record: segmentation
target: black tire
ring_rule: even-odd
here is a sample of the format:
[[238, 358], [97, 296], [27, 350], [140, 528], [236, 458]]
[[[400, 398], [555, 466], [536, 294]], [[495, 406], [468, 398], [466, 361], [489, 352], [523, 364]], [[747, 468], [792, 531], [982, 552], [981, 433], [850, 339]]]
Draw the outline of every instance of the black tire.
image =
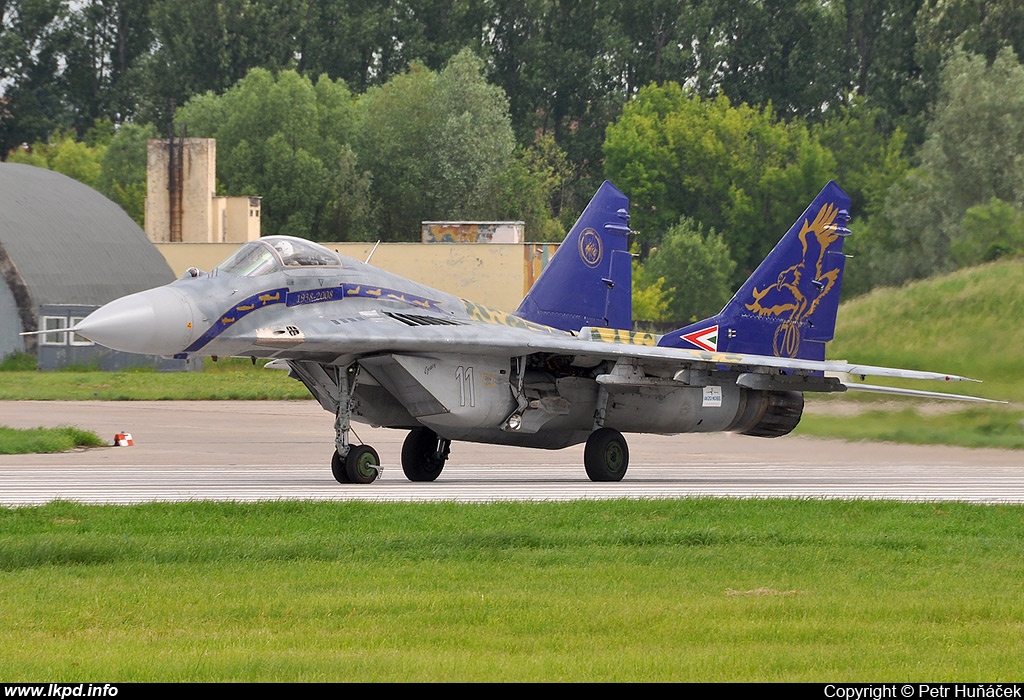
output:
[[350, 483], [361, 484], [370, 484], [380, 476], [380, 463], [378, 453], [369, 445], [351, 446], [345, 461], [345, 471]]
[[345, 467], [345, 461], [340, 456], [337, 451], [335, 451], [331, 463], [332, 474], [337, 481], [342, 484], [347, 484], [351, 483], [347, 474]]
[[627, 471], [629, 458], [628, 447], [626, 442], [620, 432], [610, 428], [601, 428], [591, 434], [586, 443], [584, 455], [584, 463], [587, 475], [594, 482], [614, 482], [621, 481]]
[[443, 470], [448, 451], [447, 444], [443, 444], [439, 436], [430, 429], [421, 427], [412, 430], [404, 441], [401, 458], [403, 471], [408, 479], [415, 482], [424, 482], [436, 480]]

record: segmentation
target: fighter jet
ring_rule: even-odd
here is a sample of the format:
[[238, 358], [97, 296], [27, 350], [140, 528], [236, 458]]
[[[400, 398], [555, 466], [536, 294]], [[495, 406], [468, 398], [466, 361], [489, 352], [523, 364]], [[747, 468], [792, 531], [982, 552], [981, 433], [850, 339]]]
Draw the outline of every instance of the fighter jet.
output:
[[171, 284], [118, 299], [98, 309], [71, 330], [107, 347], [130, 352], [187, 358], [213, 356], [264, 358], [288, 369], [335, 418], [334, 477], [341, 483], [373, 483], [382, 464], [374, 448], [349, 442], [352, 420], [409, 431], [401, 453], [402, 470], [411, 481], [434, 481], [441, 474], [453, 442], [464, 441], [553, 449], [584, 443], [584, 468], [591, 481], [620, 481], [626, 473], [630, 457], [623, 433], [735, 432], [769, 439], [789, 434], [800, 421], [806, 392], [835, 392], [853, 389], [959, 399], [965, 396], [874, 386], [850, 380], [870, 376], [969, 382], [962, 376], [826, 361], [825, 344], [833, 337], [844, 263], [850, 200], [835, 183], [828, 183], [718, 316], [660, 335], [632, 331], [630, 230], [627, 197], [608, 182], [603, 184], [516, 311], [504, 313], [425, 286], [296, 237], [270, 236], [246, 243], [213, 271], [191, 270]]

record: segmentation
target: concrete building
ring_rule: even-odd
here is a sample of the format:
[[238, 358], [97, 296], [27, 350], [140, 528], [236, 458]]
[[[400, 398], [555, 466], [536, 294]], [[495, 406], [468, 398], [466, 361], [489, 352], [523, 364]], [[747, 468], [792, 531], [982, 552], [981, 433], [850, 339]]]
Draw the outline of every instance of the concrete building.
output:
[[423, 221], [421, 225], [421, 243], [525, 243], [525, 221], [499, 221], [495, 222], [473, 221]]
[[176, 137], [168, 139], [151, 139], [148, 143], [147, 174], [147, 193], [145, 209], [146, 234], [153, 243], [242, 243], [259, 238], [261, 229], [261, 198], [256, 196], [225, 197], [216, 195], [216, 139]]
[[[56, 172], [22, 164], [0, 163], [0, 358], [16, 351], [37, 353], [41, 369], [76, 364], [113, 368], [149, 362], [144, 357], [112, 352], [73, 334], [56, 332], [115, 298], [170, 282], [175, 277], [168, 264], [138, 226], [121, 208], [88, 186]], [[41, 336], [19, 336], [20, 331], [53, 330]]]

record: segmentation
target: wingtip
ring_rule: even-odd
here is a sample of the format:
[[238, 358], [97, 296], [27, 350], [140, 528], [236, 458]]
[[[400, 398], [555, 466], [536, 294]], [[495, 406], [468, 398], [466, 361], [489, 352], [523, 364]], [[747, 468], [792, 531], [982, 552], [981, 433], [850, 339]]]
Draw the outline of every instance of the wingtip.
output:
[[946, 375], [945, 380], [948, 381], [965, 382], [982, 383], [982, 380], [972, 378], [958, 375]]

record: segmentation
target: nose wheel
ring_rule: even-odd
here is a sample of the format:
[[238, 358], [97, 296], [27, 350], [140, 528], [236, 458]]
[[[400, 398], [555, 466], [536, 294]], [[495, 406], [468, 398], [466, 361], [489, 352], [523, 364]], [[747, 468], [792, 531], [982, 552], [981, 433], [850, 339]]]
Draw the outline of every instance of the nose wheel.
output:
[[343, 458], [336, 450], [332, 459], [332, 474], [339, 483], [369, 484], [376, 480], [380, 475], [380, 463], [378, 454], [373, 448], [367, 445], [350, 446], [347, 456]]

